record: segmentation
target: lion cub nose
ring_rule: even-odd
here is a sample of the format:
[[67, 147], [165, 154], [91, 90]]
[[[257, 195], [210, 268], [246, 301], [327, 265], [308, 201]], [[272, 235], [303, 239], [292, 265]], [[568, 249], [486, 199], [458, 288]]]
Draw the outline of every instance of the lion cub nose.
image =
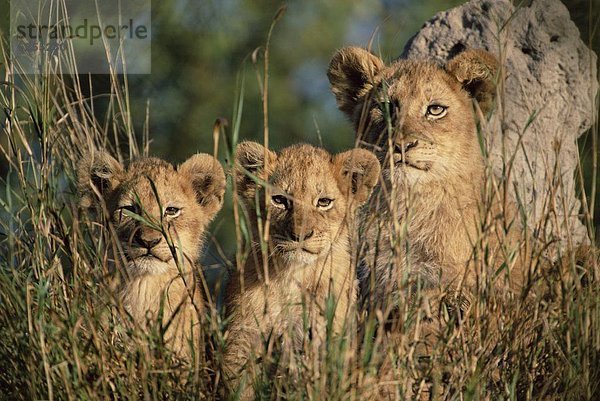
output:
[[294, 241], [298, 242], [306, 240], [312, 237], [314, 233], [314, 230], [309, 231], [311, 232], [307, 232], [302, 235], [298, 235], [298, 234], [292, 231], [290, 234], [290, 238]]
[[160, 243], [162, 239], [160, 236], [155, 238], [145, 238], [141, 232], [139, 231], [138, 230], [134, 236], [135, 243], [147, 249], [151, 249], [153, 248]]
[[404, 141], [396, 142], [394, 146], [394, 152], [397, 153], [406, 153], [410, 149], [417, 146], [418, 144], [418, 140], [413, 140], [415, 141]]

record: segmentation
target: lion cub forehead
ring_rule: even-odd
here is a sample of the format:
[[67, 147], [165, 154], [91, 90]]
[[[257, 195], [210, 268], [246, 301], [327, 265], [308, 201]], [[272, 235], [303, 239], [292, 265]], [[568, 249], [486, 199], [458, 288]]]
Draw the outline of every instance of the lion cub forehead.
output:
[[300, 165], [303, 163], [316, 164], [325, 164], [330, 162], [331, 156], [326, 150], [306, 144], [298, 144], [287, 147], [281, 150], [278, 160], [283, 163], [294, 163]]
[[[300, 187], [305, 188], [317, 185], [332, 178], [332, 157], [326, 150], [305, 144], [291, 146], [282, 150], [278, 156], [276, 166], [273, 173], [273, 184], [282, 186], [284, 190], [291, 190], [295, 187]], [[311, 183], [315, 185], [307, 185]]]
[[395, 93], [401, 93], [409, 96], [413, 96], [421, 94], [429, 94], [425, 92], [456, 92], [461, 90], [461, 86], [459, 82], [438, 65], [432, 62], [422, 61], [400, 60], [387, 67], [383, 73], [383, 80], [390, 84], [390, 92]]
[[[172, 164], [157, 158], [143, 158], [131, 162], [126, 171], [127, 178], [124, 181], [124, 195], [131, 195], [136, 191], [138, 196], [155, 198], [154, 190], [149, 182], [151, 181], [160, 197], [173, 197], [182, 191], [179, 175]], [[149, 199], [142, 199], [143, 202]]]
[[173, 165], [161, 159], [150, 157], [135, 160], [130, 163], [127, 169], [127, 174], [132, 178], [140, 176], [149, 176], [150, 178], [171, 175], [176, 173], [175, 169]]

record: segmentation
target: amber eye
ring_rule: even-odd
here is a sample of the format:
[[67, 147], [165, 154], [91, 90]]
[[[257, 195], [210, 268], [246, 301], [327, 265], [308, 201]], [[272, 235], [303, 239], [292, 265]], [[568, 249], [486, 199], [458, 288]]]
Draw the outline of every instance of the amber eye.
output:
[[281, 195], [273, 195], [271, 199], [273, 205], [276, 207], [283, 209], [289, 209], [289, 202], [287, 198], [285, 196]]
[[327, 210], [331, 208], [333, 206], [333, 202], [334, 200], [329, 198], [323, 197], [324, 198], [319, 198], [317, 202], [317, 207], [322, 209]]
[[439, 118], [443, 117], [446, 113], [448, 108], [446, 106], [436, 105], [438, 104], [433, 104], [428, 106], [426, 114], [429, 117], [435, 118]]
[[179, 216], [181, 212], [181, 210], [180, 208], [169, 206], [171, 207], [167, 207], [164, 211], [164, 216], [167, 217], [171, 217], [171, 218]]

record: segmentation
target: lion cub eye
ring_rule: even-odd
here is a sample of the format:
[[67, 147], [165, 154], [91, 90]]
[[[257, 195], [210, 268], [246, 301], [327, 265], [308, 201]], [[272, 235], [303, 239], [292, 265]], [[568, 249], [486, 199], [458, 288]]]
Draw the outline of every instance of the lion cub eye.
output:
[[326, 210], [330, 209], [333, 205], [333, 199], [327, 198], [323, 197], [325, 198], [319, 198], [317, 202], [317, 207], [321, 209]]
[[[139, 215], [141, 211], [141, 208], [136, 204], [132, 204], [130, 205], [124, 205], [119, 207], [118, 209], [121, 215], [125, 214], [126, 215], [131, 214], [135, 214]], [[126, 212], [128, 213], [123, 213]]]
[[136, 204], [133, 204], [129, 205], [123, 205], [118, 207], [116, 216], [119, 223], [120, 224], [124, 219], [125, 218], [129, 218], [132, 214], [137, 215], [141, 214], [140, 213], [140, 207]]
[[121, 207], [122, 210], [125, 210], [132, 213], [139, 214], [139, 207], [136, 205], [126, 205]]
[[176, 217], [180, 215], [181, 211], [181, 209], [179, 208], [170, 206], [170, 207], [165, 208], [164, 212], [164, 216], [167, 217]]
[[276, 207], [283, 209], [289, 209], [289, 204], [288, 200], [285, 196], [281, 195], [273, 195], [271, 199], [272, 204]]
[[448, 107], [435, 104], [432, 104], [427, 107], [426, 115], [427, 117], [436, 118], [440, 118], [444, 116], [446, 114]]

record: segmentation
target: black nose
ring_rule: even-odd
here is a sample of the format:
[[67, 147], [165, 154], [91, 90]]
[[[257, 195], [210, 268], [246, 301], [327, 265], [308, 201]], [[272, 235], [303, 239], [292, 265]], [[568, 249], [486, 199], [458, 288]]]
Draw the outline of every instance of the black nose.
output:
[[161, 237], [155, 238], [144, 238], [140, 230], [139, 230], [134, 234], [134, 239], [135, 243], [147, 249], [151, 249], [153, 248], [160, 243], [162, 238]]
[[397, 153], [405, 153], [410, 149], [417, 146], [418, 144], [418, 140], [414, 140], [416, 141], [404, 141], [396, 142], [394, 146], [394, 152]]
[[314, 233], [314, 230], [310, 230], [312, 231], [305, 233], [302, 235], [301, 236], [296, 234], [295, 232], [291, 232], [290, 234], [290, 238], [294, 241], [298, 242], [306, 240], [312, 237]]

